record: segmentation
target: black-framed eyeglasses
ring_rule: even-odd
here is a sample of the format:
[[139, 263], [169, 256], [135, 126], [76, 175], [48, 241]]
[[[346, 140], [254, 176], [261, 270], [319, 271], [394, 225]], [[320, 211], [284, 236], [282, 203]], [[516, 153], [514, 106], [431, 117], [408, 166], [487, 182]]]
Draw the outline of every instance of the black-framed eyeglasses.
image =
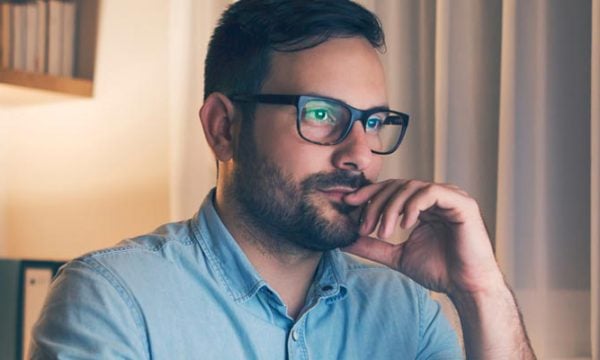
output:
[[259, 94], [253, 95], [233, 95], [228, 97], [232, 100], [242, 102], [251, 102], [282, 105], [295, 105], [297, 110], [297, 130], [302, 139], [312, 143], [322, 145], [336, 145], [344, 141], [350, 132], [355, 121], [360, 121], [366, 134], [367, 142], [373, 153], [384, 155], [394, 152], [400, 144], [405, 134], [409, 121], [409, 115], [404, 113], [388, 109], [384, 107], [378, 107], [366, 110], [357, 109], [339, 100], [326, 97], [307, 95]]

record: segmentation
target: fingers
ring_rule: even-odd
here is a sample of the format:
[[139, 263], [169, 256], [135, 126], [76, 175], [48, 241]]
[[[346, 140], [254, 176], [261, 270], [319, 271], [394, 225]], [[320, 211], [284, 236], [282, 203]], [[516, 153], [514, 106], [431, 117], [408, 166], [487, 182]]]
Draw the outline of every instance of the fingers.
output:
[[405, 204], [403, 210], [403, 218], [401, 222], [401, 227], [406, 228], [412, 227], [417, 221], [421, 213], [437, 205], [438, 203], [438, 188], [433, 188], [428, 186], [421, 189], [412, 196]]
[[[362, 205], [373, 198], [375, 194], [376, 194], [381, 190], [395, 181], [393, 180], [387, 180], [382, 182], [378, 183], [371, 184], [363, 187], [356, 191], [345, 196], [344, 200], [347, 204], [351, 205], [356, 206]], [[401, 181], [400, 179], [396, 181]]]
[[344, 200], [349, 204], [357, 206], [364, 204], [360, 234], [364, 236], [373, 232], [379, 224], [377, 235], [380, 239], [385, 239], [391, 236], [401, 217], [400, 226], [405, 229], [414, 226], [425, 212], [439, 212], [442, 218], [452, 223], [460, 223], [466, 219], [464, 212], [469, 212], [476, 204], [474, 200], [469, 197], [467, 193], [454, 185], [429, 183], [416, 180], [390, 180], [364, 187], [354, 193], [347, 195]]
[[[380, 188], [370, 199], [367, 206], [363, 211], [362, 218], [362, 222], [360, 231], [361, 235], [366, 235], [372, 233], [379, 223], [380, 225], [378, 237], [383, 238], [384, 229], [383, 222], [380, 222], [380, 217], [389, 212], [387, 209], [389, 202], [407, 193], [404, 189], [404, 182], [391, 182]], [[394, 224], [387, 226], [393, 230]]]
[[[382, 212], [380, 226], [378, 230], [378, 236], [381, 238], [388, 238], [392, 234], [398, 223], [399, 218], [404, 212], [405, 204], [417, 193], [428, 184], [420, 181], [412, 180], [410, 181], [403, 182], [402, 186], [396, 191], [393, 197], [388, 200], [385, 207]], [[402, 226], [400, 227], [407, 228], [406, 226]]]

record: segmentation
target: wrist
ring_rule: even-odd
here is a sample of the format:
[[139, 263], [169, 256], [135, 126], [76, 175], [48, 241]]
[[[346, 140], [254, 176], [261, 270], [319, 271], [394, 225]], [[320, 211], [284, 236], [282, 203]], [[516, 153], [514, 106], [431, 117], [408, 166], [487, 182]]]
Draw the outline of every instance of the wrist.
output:
[[488, 271], [486, 275], [481, 275], [475, 278], [471, 278], [470, 281], [463, 281], [458, 285], [451, 287], [447, 294], [450, 299], [454, 302], [474, 302], [486, 301], [488, 299], [494, 299], [503, 298], [507, 296], [512, 298], [512, 294], [505, 281], [502, 273], [498, 268]]
[[456, 308], [460, 318], [465, 342], [465, 350], [468, 358], [511, 359], [536, 359], [527, 336], [515, 298], [509, 287], [503, 281], [491, 284], [477, 291], [456, 291], [448, 295]]

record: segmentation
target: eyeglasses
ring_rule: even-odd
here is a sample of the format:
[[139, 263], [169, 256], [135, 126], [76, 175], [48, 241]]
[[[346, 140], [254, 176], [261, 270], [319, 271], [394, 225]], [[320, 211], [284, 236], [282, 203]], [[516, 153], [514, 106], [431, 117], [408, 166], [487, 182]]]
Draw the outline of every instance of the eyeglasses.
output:
[[368, 145], [373, 153], [384, 155], [394, 152], [400, 144], [405, 134], [409, 121], [409, 115], [404, 113], [391, 110], [384, 107], [378, 107], [366, 110], [359, 110], [339, 100], [325, 97], [304, 95], [257, 94], [255, 95], [233, 95], [229, 98], [234, 101], [284, 105], [294, 105], [297, 110], [297, 130], [302, 139], [312, 143], [322, 145], [336, 145], [344, 141], [350, 132], [355, 121], [359, 121], [362, 125], [365, 132]]

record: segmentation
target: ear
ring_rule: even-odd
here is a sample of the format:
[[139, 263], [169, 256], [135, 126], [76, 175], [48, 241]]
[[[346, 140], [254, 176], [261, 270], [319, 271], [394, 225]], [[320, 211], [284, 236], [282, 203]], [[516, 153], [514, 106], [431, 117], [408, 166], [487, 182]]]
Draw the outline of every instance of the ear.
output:
[[207, 142], [213, 151], [217, 159], [221, 161], [226, 161], [232, 158], [234, 146], [234, 131], [233, 127], [234, 119], [234, 107], [232, 102], [223, 93], [213, 92], [205, 100], [203, 105], [199, 111], [199, 115]]

